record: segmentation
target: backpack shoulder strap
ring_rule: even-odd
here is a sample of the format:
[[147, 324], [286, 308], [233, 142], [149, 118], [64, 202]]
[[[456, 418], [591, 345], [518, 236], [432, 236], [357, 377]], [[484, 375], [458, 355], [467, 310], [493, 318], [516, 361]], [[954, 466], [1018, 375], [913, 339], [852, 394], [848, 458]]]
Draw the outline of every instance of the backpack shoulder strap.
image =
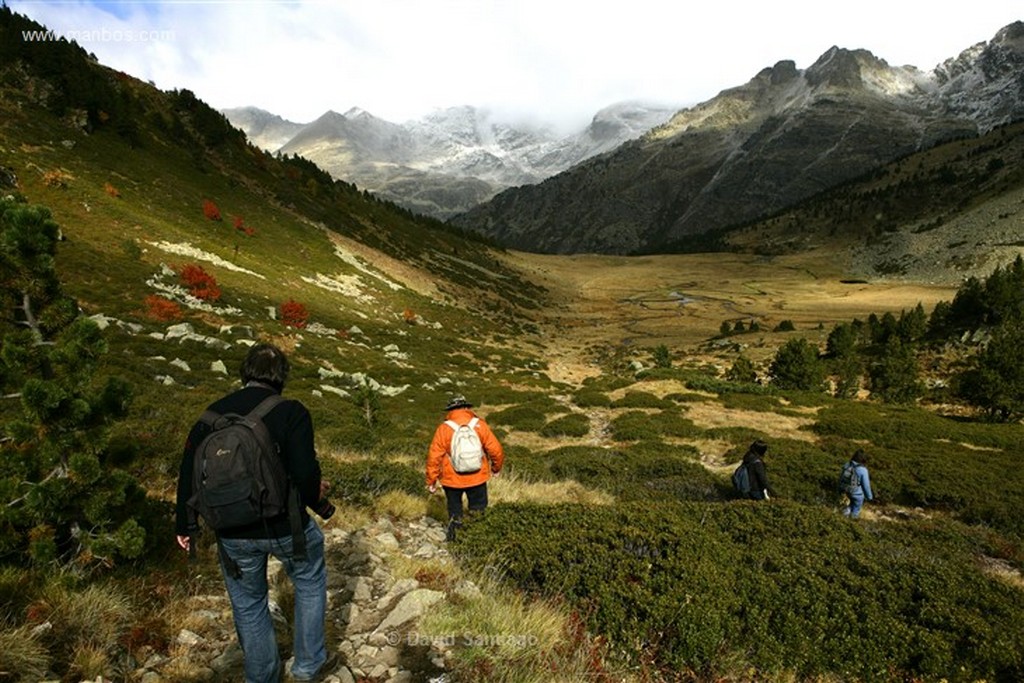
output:
[[444, 424], [445, 424], [450, 427], [453, 431], [457, 431], [460, 426], [455, 422], [452, 420], [445, 420]]
[[222, 417], [222, 415], [214, 411], [210, 410], [205, 410], [202, 414], [198, 421], [209, 426], [212, 428], [215, 425], [216, 421]]
[[475, 430], [476, 426], [479, 422], [480, 421], [478, 417], [473, 417], [467, 425]]
[[283, 397], [277, 393], [273, 393], [258, 404], [248, 415], [249, 418], [262, 420], [275, 407], [284, 401]]

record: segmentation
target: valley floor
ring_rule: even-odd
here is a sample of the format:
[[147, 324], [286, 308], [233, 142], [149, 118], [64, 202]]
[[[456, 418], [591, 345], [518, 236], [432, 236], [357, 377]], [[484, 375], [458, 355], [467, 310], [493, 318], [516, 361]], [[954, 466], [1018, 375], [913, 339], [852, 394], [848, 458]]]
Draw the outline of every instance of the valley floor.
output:
[[[749, 353], [755, 361], [769, 357], [775, 345], [794, 335], [823, 338], [835, 323], [914, 308], [919, 302], [929, 311], [939, 300], [952, 300], [956, 285], [919, 284], [893, 280], [863, 281], [843, 273], [833, 254], [821, 252], [770, 258], [748, 254], [718, 253], [630, 257], [594, 255], [556, 256], [514, 252], [508, 258], [530, 278], [548, 289], [550, 305], [541, 323], [549, 372], [553, 380], [577, 386], [583, 379], [601, 373], [594, 363], [595, 351], [602, 348], [667, 346], [671, 352], [699, 356], [701, 344], [717, 336], [723, 322], [757, 322], [762, 332], [733, 338], [755, 348]], [[784, 336], [768, 334], [784, 319], [793, 322], [797, 332]]]

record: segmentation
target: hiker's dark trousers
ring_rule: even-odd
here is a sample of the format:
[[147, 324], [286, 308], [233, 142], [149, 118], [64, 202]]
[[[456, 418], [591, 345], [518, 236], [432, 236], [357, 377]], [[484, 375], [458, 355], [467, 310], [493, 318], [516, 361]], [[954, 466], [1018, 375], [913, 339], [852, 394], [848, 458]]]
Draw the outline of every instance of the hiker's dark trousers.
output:
[[461, 519], [463, 512], [462, 499], [464, 493], [468, 501], [468, 510], [473, 511], [483, 511], [487, 506], [488, 501], [487, 494], [487, 484], [484, 482], [476, 486], [464, 488], [443, 487], [445, 493], [447, 505], [447, 511], [450, 519]]

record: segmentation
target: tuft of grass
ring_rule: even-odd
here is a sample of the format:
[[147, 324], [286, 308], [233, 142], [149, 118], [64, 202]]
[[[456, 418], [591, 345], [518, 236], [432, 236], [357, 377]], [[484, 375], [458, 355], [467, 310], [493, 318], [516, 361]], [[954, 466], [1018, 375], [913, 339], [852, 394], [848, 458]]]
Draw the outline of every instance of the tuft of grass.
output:
[[591, 637], [582, 626], [582, 621], [557, 599], [531, 598], [492, 577], [483, 576], [475, 581], [481, 591], [459, 600], [447, 600], [419, 620], [416, 636], [427, 642], [441, 643], [449, 649], [447, 667], [455, 680], [485, 680], [509, 683], [546, 683], [601, 679], [609, 673], [605, 667], [603, 641]]
[[571, 478], [554, 481], [529, 481], [514, 471], [503, 471], [500, 476], [492, 479], [489, 484], [489, 496], [495, 502], [530, 502], [542, 504], [577, 503], [592, 505], [612, 505], [615, 501], [615, 497], [605, 491], [589, 488]]
[[70, 672], [74, 674], [81, 680], [90, 680], [103, 679], [104, 675], [109, 673], [111, 667], [110, 656], [104, 647], [96, 644], [83, 644], [73, 652], [69, 667]]
[[48, 650], [32, 632], [32, 626], [24, 626], [16, 628], [0, 628], [0, 675], [5, 680], [15, 680], [34, 681], [45, 680], [51, 661]]
[[400, 519], [411, 520], [420, 518], [427, 514], [429, 500], [423, 495], [415, 495], [401, 491], [388, 491], [375, 501], [374, 508], [377, 513], [391, 516]]
[[44, 591], [43, 599], [49, 606], [48, 620], [53, 624], [52, 634], [66, 645], [68, 652], [92, 647], [101, 648], [115, 643], [134, 618], [133, 606], [129, 597], [118, 587], [112, 584], [94, 584], [79, 590], [52, 582]]

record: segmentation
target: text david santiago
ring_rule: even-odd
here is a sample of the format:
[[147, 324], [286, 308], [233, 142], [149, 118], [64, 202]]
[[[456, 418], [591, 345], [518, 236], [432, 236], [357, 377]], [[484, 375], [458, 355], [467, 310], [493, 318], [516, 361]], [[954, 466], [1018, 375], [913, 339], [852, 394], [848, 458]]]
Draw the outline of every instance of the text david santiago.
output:
[[453, 647], [457, 646], [474, 647], [500, 647], [523, 648], [537, 645], [539, 641], [538, 636], [525, 634], [430, 634], [410, 633], [406, 634], [392, 633], [387, 638], [389, 644], [394, 646], [401, 645], [417, 647]]

